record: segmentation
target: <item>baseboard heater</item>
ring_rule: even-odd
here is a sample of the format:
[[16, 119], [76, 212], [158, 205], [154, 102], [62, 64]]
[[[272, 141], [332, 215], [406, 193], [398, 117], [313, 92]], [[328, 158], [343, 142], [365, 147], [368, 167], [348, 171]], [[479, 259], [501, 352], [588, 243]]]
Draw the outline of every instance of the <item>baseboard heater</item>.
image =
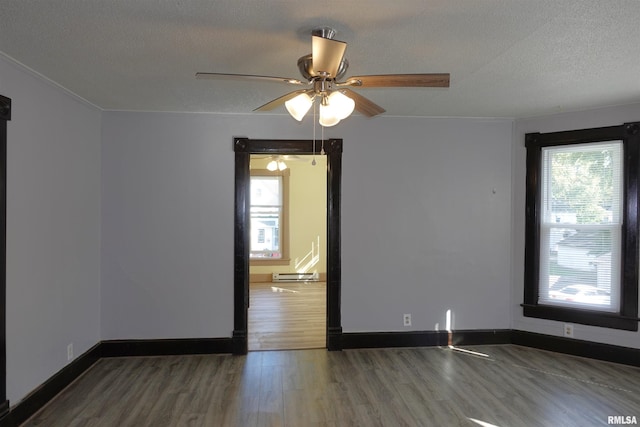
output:
[[273, 273], [272, 278], [272, 282], [300, 282], [319, 281], [319, 275], [316, 271], [312, 273]]

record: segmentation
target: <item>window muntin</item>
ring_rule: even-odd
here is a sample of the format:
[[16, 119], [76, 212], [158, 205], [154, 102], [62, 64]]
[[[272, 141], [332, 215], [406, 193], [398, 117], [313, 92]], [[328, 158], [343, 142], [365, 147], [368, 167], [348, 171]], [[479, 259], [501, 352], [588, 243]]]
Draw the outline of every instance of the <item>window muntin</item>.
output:
[[622, 141], [580, 144], [542, 148], [542, 184], [542, 214], [540, 226], [540, 265], [538, 303], [612, 312], [619, 312], [621, 239], [622, 235]]

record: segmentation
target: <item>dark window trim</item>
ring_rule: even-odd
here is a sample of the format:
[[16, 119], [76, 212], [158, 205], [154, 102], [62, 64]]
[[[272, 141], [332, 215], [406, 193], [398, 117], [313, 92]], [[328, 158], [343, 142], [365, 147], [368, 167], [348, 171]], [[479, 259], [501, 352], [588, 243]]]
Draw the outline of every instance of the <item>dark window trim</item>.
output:
[[[527, 152], [526, 169], [526, 190], [525, 265], [523, 314], [527, 317], [532, 317], [633, 331], [638, 331], [638, 272], [639, 268], [638, 231], [638, 216], [640, 212], [638, 202], [640, 162], [640, 121], [616, 126], [549, 133], [528, 133], [525, 137], [525, 145]], [[623, 218], [620, 305], [620, 312], [612, 313], [574, 308], [538, 304], [540, 249], [541, 190], [542, 147], [612, 141], [622, 141], [624, 154], [623, 201]]]
[[11, 99], [4, 96], [0, 95], [0, 424], [9, 413], [9, 403], [6, 397], [6, 188], [7, 178], [6, 174], [7, 168], [7, 121], [11, 120]]

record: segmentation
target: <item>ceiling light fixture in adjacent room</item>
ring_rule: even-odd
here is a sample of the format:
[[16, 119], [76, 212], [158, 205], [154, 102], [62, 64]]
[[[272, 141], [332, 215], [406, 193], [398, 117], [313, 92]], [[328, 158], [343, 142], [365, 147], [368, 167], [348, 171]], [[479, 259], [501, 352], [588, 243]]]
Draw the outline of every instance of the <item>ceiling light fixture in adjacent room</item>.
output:
[[267, 170], [272, 171], [272, 172], [277, 170], [282, 171], [288, 168], [287, 167], [287, 166], [283, 160], [279, 157], [270, 161], [266, 166]]

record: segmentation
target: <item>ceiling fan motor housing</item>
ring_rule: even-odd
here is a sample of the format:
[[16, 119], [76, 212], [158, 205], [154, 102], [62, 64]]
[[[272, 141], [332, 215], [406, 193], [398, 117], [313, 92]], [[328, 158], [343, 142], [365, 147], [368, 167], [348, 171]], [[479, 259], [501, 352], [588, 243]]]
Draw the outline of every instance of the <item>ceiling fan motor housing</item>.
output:
[[[312, 54], [307, 55], [303, 56], [298, 59], [298, 66], [299, 70], [302, 75], [306, 80], [311, 81], [317, 78], [324, 77], [319, 73], [313, 69], [313, 65]], [[330, 78], [338, 80], [342, 78], [346, 74], [349, 64], [347, 58], [342, 58], [338, 70], [337, 75]]]
[[322, 27], [318, 27], [312, 30], [312, 36], [316, 36], [321, 37], [328, 39], [334, 39], [335, 35], [338, 34], [336, 30], [330, 27], [326, 26]]

